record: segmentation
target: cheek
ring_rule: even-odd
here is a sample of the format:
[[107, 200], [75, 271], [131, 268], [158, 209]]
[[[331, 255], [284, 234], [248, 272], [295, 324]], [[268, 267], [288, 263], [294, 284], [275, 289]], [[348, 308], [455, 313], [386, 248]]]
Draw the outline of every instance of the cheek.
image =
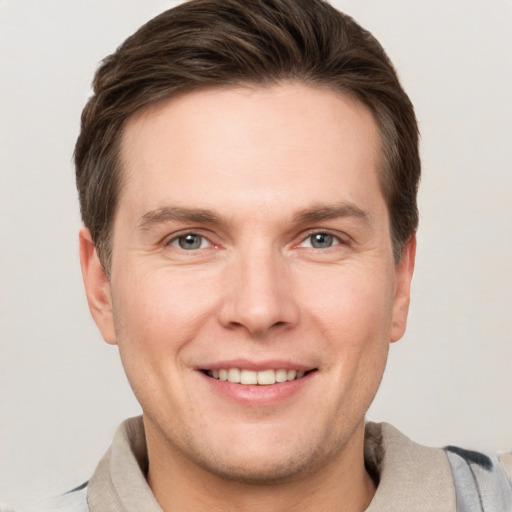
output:
[[196, 336], [198, 332], [211, 317], [213, 292], [204, 287], [210, 281], [190, 275], [181, 276], [165, 272], [156, 272], [137, 279], [132, 272], [132, 278], [117, 288], [113, 287], [112, 295], [115, 326], [122, 362], [131, 384], [143, 374], [145, 379], [168, 379], [169, 368], [179, 365], [181, 353]]
[[[152, 272], [140, 278], [135, 277], [123, 284], [121, 288], [113, 290], [115, 311], [121, 333], [129, 337], [134, 333], [153, 335], [147, 339], [138, 340], [147, 343], [157, 343], [162, 336], [169, 341], [169, 336], [179, 339], [185, 337], [188, 329], [193, 330], [195, 326], [212, 306], [211, 302], [214, 295], [212, 290], [207, 289], [210, 280], [204, 278], [199, 271], [195, 274], [189, 271], [180, 272], [170, 272], [163, 269], [159, 272]], [[119, 304], [115, 299], [120, 298]]]
[[392, 276], [388, 276], [384, 271], [372, 273], [347, 269], [339, 269], [329, 276], [317, 278], [315, 282], [307, 285], [309, 292], [306, 300], [308, 312], [321, 327], [324, 332], [325, 338], [330, 340], [346, 349], [351, 345], [356, 350], [361, 350], [370, 343], [388, 343], [392, 324], [393, 298]]
[[327, 347], [330, 357], [330, 367], [332, 371], [333, 387], [339, 392], [334, 392], [335, 410], [343, 411], [350, 418], [349, 410], [356, 417], [363, 416], [370, 405], [377, 391], [385, 369], [388, 353], [392, 323], [392, 291], [386, 280], [366, 279], [352, 275], [343, 280], [343, 286], [331, 286], [326, 293], [318, 295], [321, 301], [321, 325], [323, 338], [327, 341]]

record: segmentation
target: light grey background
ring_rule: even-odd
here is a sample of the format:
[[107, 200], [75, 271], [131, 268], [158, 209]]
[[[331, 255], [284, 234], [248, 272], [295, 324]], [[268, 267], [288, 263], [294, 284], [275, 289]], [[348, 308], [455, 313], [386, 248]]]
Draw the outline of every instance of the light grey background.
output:
[[[420, 198], [421, 216], [417, 264], [409, 328], [404, 339], [392, 347], [388, 368], [382, 388], [369, 414], [370, 419], [390, 421], [418, 442], [434, 445], [455, 444], [491, 451], [512, 449], [512, 103], [512, 2], [508, 0], [441, 0], [414, 2], [406, 0], [341, 0], [334, 3], [376, 34], [390, 55], [416, 107], [421, 128], [424, 174]], [[88, 313], [78, 265], [77, 232], [80, 226], [71, 159], [80, 113], [88, 95], [90, 81], [98, 63], [143, 22], [176, 2], [157, 0], [73, 0], [1, 0], [0, 5], [0, 463], [0, 501], [22, 504], [36, 497], [63, 491], [87, 479], [121, 419], [139, 412], [121, 368], [116, 349], [103, 343]]]

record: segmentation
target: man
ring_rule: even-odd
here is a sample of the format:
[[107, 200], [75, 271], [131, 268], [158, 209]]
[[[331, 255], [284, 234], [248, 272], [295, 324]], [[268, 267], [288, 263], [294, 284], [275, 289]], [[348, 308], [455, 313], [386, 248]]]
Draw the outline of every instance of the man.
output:
[[251, 510], [337, 511], [464, 510], [465, 502], [500, 511], [510, 509], [510, 489], [499, 461], [458, 449], [428, 449], [415, 444], [388, 425], [365, 424], [365, 415], [382, 378], [390, 342], [398, 341], [405, 329], [414, 262], [417, 221], [416, 193], [420, 173], [417, 126], [412, 106], [379, 42], [352, 20], [321, 1], [270, 0], [262, 1], [192, 1], [166, 12], [146, 24], [103, 63], [94, 80], [94, 95], [85, 107], [75, 157], [83, 225], [80, 237], [82, 271], [91, 313], [106, 342], [118, 345], [127, 375], [144, 415], [124, 423], [88, 483], [60, 498], [58, 506], [71, 510], [114, 511]]

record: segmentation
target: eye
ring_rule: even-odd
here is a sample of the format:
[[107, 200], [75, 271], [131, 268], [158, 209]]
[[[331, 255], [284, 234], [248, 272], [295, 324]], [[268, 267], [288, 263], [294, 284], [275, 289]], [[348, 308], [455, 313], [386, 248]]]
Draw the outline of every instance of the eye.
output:
[[188, 233], [179, 236], [173, 239], [168, 244], [186, 250], [194, 250], [201, 249], [211, 246], [210, 242], [203, 236], [198, 234], [192, 233]]
[[329, 233], [323, 232], [318, 232], [310, 235], [305, 239], [303, 241], [301, 244], [304, 247], [311, 247], [317, 249], [325, 249], [337, 245], [341, 243], [339, 238]]

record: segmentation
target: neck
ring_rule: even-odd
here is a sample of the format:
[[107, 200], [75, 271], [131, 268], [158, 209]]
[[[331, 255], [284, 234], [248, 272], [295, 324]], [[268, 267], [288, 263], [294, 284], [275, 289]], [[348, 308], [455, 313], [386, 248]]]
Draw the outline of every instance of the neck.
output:
[[363, 453], [364, 433], [364, 424], [362, 423], [342, 450], [319, 468], [283, 481], [256, 484], [230, 480], [214, 474], [192, 462], [176, 449], [163, 450], [154, 443], [155, 439], [146, 430], [149, 459], [148, 482], [156, 498], [164, 512], [175, 512], [192, 509], [196, 512], [223, 512], [227, 510], [236, 510], [240, 512], [253, 512], [263, 510], [270, 512], [309, 512], [313, 511], [332, 512], [360, 512], [366, 510], [377, 488], [365, 469]]

